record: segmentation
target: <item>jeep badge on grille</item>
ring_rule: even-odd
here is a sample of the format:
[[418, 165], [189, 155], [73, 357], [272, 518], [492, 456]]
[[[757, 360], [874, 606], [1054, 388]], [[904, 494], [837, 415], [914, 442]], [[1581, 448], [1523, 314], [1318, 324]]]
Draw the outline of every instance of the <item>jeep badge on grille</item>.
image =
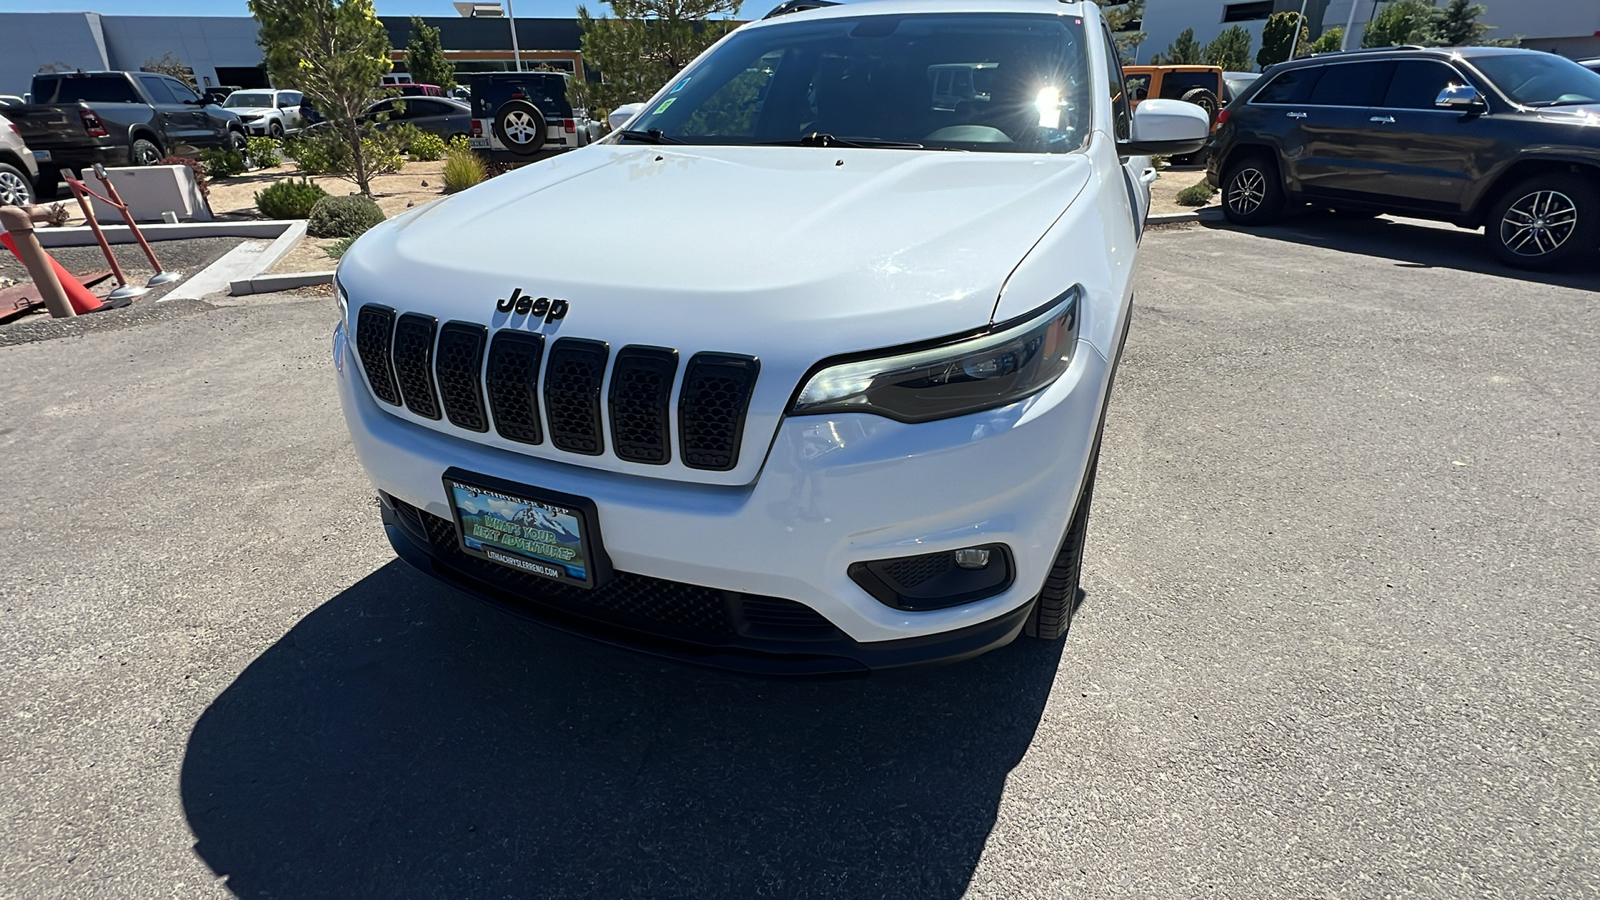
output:
[[497, 301], [497, 311], [504, 313], [513, 313], [517, 315], [530, 315], [534, 317], [544, 317], [546, 324], [564, 318], [569, 309], [568, 300], [542, 297], [536, 298], [522, 294], [520, 288], [516, 288], [508, 298], [502, 298]]

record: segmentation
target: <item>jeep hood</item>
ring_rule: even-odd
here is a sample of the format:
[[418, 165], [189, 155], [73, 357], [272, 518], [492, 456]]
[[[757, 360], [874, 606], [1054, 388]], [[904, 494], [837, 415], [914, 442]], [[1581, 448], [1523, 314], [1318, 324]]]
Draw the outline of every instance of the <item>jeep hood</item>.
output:
[[753, 354], [773, 339], [822, 357], [970, 331], [988, 324], [1005, 278], [1083, 188], [1091, 168], [1083, 156], [854, 149], [753, 147], [681, 147], [601, 144], [510, 173], [373, 230], [346, 256], [341, 276], [354, 301], [379, 295], [395, 308], [493, 325], [494, 302], [515, 290], [570, 301], [560, 334], [681, 347], [688, 343]]

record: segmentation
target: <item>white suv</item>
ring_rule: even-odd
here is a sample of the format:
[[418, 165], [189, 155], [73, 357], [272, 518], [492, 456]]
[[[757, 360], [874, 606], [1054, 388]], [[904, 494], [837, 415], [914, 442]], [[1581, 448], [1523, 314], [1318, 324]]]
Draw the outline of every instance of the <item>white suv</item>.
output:
[[590, 147], [527, 167], [369, 230], [344, 256], [337, 282], [343, 317], [333, 341], [339, 389], [357, 453], [379, 491], [387, 534], [402, 558], [448, 583], [555, 626], [664, 655], [715, 666], [813, 674], [851, 672], [972, 656], [1028, 633], [1051, 639], [1065, 634], [1073, 608], [1106, 402], [1128, 326], [1134, 265], [1146, 199], [1143, 154], [1194, 152], [1209, 132], [1204, 111], [1176, 101], [1147, 101], [1130, 117], [1110, 37], [1094, 4], [1033, 0], [887, 0], [790, 14], [742, 26], [681, 72], [623, 130]]

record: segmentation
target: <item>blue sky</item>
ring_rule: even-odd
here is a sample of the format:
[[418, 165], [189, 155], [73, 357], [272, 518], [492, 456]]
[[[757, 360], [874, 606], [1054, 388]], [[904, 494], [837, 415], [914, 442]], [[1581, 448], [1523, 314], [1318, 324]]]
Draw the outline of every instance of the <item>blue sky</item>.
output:
[[[91, 11], [109, 15], [248, 16], [246, 0], [0, 0], [0, 12], [32, 12]], [[378, 15], [427, 15], [452, 16], [456, 14], [450, 0], [376, 0]], [[517, 17], [573, 17], [579, 0], [510, 0]], [[587, 0], [592, 13], [607, 9], [600, 0]]]

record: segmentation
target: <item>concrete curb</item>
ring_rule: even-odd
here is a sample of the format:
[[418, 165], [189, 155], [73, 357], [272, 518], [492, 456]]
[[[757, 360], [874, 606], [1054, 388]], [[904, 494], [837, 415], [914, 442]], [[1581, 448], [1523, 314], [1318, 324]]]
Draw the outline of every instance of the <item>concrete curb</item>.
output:
[[268, 293], [315, 285], [329, 284], [333, 282], [335, 271], [330, 270], [314, 272], [280, 273], [269, 275], [259, 275], [231, 282], [230, 293], [234, 296]]
[[1189, 212], [1148, 215], [1146, 221], [1146, 225], [1154, 225], [1206, 221], [1220, 221], [1223, 217], [1220, 207], [1208, 206]]
[[[305, 223], [301, 220], [263, 220], [259, 221], [217, 221], [192, 223], [139, 225], [140, 231], [150, 243], [169, 240], [215, 237], [236, 237], [276, 239], [298, 224], [303, 227]], [[40, 228], [35, 233], [44, 248], [90, 246], [96, 243], [93, 231], [86, 225], [58, 228]], [[107, 225], [100, 227], [108, 242], [115, 245], [136, 243], [127, 225]]]

